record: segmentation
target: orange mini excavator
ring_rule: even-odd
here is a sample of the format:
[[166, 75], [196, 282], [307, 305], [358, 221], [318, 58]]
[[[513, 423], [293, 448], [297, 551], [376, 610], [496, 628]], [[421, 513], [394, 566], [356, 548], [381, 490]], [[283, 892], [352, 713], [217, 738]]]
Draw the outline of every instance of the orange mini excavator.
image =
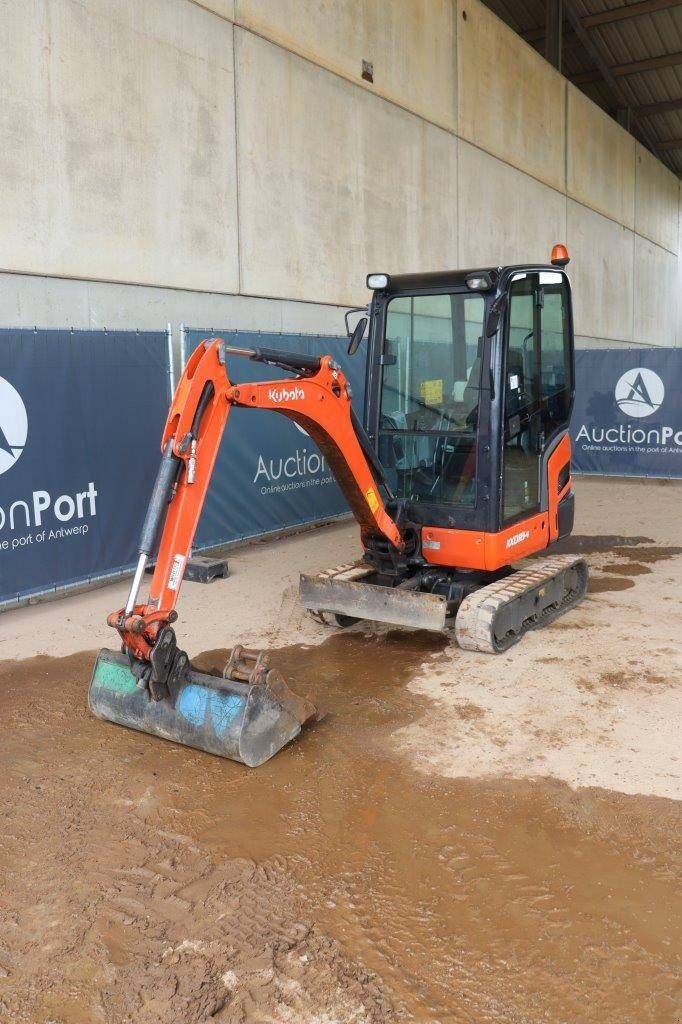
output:
[[[343, 627], [362, 619], [452, 633], [463, 648], [493, 653], [506, 650], [529, 629], [544, 625], [574, 605], [586, 593], [587, 571], [583, 558], [554, 556], [513, 569], [511, 563], [535, 555], [572, 530], [571, 446], [568, 430], [574, 390], [573, 324], [566, 248], [555, 245], [550, 264], [393, 276], [372, 273], [366, 280], [373, 298], [351, 334], [349, 354], [359, 347], [369, 323], [364, 426], [352, 410], [350, 388], [341, 367], [329, 356], [230, 347], [220, 338], [207, 339], [192, 353], [176, 391], [162, 438], [162, 460], [142, 530], [139, 561], [126, 606], [108, 618], [122, 640], [121, 654], [103, 650], [97, 659], [89, 691], [90, 710], [101, 717], [256, 766], [297, 735], [316, 708], [290, 691], [281, 675], [269, 667], [266, 654], [235, 647], [222, 679], [194, 672], [175, 638], [176, 602], [228, 414], [233, 407], [276, 410], [303, 428], [321, 449], [359, 525], [364, 555], [359, 562], [300, 579], [301, 603], [322, 620]], [[232, 384], [227, 361], [236, 357], [271, 364], [291, 375], [279, 381]], [[137, 597], [148, 561], [157, 557], [147, 601], [138, 604]]]

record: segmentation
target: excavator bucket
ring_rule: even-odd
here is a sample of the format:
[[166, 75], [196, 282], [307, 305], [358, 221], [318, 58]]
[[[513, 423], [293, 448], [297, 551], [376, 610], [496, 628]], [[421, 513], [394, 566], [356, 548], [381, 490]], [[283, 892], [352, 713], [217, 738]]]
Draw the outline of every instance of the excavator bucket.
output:
[[102, 648], [97, 657], [89, 687], [88, 704], [93, 714], [108, 721], [237, 761], [249, 767], [261, 765], [297, 736], [305, 723], [318, 717], [314, 705], [293, 693], [278, 672], [269, 667], [266, 654], [235, 646], [221, 678], [190, 670], [172, 697], [154, 700], [145, 684], [138, 681], [127, 655]]

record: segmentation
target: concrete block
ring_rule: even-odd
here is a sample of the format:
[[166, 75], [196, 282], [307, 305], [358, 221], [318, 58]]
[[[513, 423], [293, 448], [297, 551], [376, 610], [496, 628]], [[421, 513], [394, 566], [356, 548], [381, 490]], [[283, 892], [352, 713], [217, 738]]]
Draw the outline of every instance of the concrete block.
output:
[[677, 176], [666, 167], [640, 143], [636, 142], [636, 184], [635, 229], [638, 233], [672, 252], [679, 253], [678, 228], [680, 182]]
[[515, 33], [477, 0], [458, 0], [458, 96], [460, 136], [560, 191], [565, 189], [565, 79]]
[[646, 239], [635, 235], [634, 309], [634, 341], [664, 347], [674, 347], [679, 305], [679, 296], [676, 291], [677, 257]]
[[367, 302], [366, 272], [437, 269], [457, 265], [456, 214], [457, 138], [280, 48], [238, 28], [236, 34], [240, 203], [241, 280], [243, 292], [337, 304]]
[[238, 290], [232, 26], [199, 7], [180, 0], [91, 0], [86, 5], [65, 0], [31, 1], [6, 6], [0, 24], [0, 47], [15, 58], [5, 62], [0, 107], [0, 132], [4, 141], [0, 155], [0, 269], [55, 275], [220, 290]]
[[461, 267], [472, 267], [549, 260], [552, 244], [566, 241], [566, 201], [563, 195], [483, 151], [461, 140], [459, 146], [459, 253]]
[[[333, 3], [316, 0], [236, 0], [236, 18], [238, 23], [292, 51], [448, 129], [456, 131], [456, 75], [455, 10], [453, 0], [392, 0], [388, 4], [372, 0], [345, 0]], [[363, 60], [373, 65], [373, 84], [362, 79]]]
[[576, 334], [594, 338], [633, 341], [634, 234], [619, 224], [569, 199], [567, 203], [567, 243], [571, 260], [569, 271], [572, 283]]
[[630, 228], [634, 227], [635, 181], [635, 139], [578, 89], [568, 83], [567, 112], [567, 191], [569, 196]]

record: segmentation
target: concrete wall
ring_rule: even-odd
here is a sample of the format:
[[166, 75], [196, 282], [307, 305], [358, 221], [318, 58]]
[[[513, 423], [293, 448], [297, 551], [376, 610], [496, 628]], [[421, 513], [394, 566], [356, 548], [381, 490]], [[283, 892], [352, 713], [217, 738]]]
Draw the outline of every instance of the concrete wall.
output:
[[671, 252], [678, 252], [678, 218], [680, 182], [675, 175], [640, 144], [636, 142], [636, 183], [635, 206], [635, 229], [639, 234]]
[[[235, 16], [240, 25], [394, 103], [454, 132], [457, 126], [456, 79], [455, 4], [450, 0], [345, 0], [333, 3], [316, 0], [236, 0]], [[373, 84], [366, 82], [362, 77], [363, 60], [373, 65]]]
[[238, 93], [241, 273], [243, 289], [249, 293], [350, 304], [365, 298], [364, 277], [370, 269], [410, 270], [413, 266], [446, 266], [456, 258], [457, 138], [446, 132], [271, 43], [238, 28], [236, 38]]
[[543, 182], [560, 190], [565, 188], [565, 79], [546, 62], [513, 31], [476, 0], [458, 0], [459, 131], [462, 137]]
[[554, 242], [566, 239], [566, 200], [562, 193], [545, 185], [507, 163], [460, 139], [459, 182], [459, 265], [473, 267], [499, 264], [502, 260], [509, 263], [533, 261], [546, 261]]
[[635, 139], [574, 86], [567, 84], [567, 136], [566, 141], [567, 195], [632, 230], [635, 224]]
[[676, 333], [679, 297], [675, 290], [678, 260], [675, 256], [646, 239], [635, 235], [634, 268], [635, 289], [634, 294], [634, 322], [633, 331], [634, 339], [643, 344], [658, 345], [661, 337], [674, 339]]
[[[567, 241], [571, 255], [579, 344], [682, 344], [680, 181], [476, 0], [144, 0], [24, 0], [3, 6], [0, 35], [4, 71], [0, 94], [0, 324], [147, 327], [183, 320], [197, 324], [338, 333], [342, 325], [340, 305], [364, 302], [367, 270], [418, 270], [544, 259], [554, 241]], [[362, 61], [373, 63], [374, 83], [362, 79]]]
[[66, 0], [24, 0], [2, 5], [0, 43], [3, 70], [0, 105], [0, 269], [36, 273], [226, 291], [237, 291], [237, 227], [232, 26], [187, 0], [126, 0], [90, 0], [86, 5]]
[[571, 269], [576, 329], [579, 334], [594, 339], [610, 339], [628, 342], [633, 342], [634, 234], [618, 222], [609, 219], [581, 204], [569, 199], [568, 204], [567, 244], [572, 257]]
[[189, 326], [222, 329], [258, 330], [270, 332], [341, 335], [345, 332], [344, 315], [345, 307], [287, 300], [269, 299], [233, 294], [215, 293], [38, 276], [0, 273], [0, 309], [2, 313], [2, 326], [38, 326], [48, 328], [138, 329], [145, 330], [165, 329], [170, 322], [176, 340], [182, 321]]

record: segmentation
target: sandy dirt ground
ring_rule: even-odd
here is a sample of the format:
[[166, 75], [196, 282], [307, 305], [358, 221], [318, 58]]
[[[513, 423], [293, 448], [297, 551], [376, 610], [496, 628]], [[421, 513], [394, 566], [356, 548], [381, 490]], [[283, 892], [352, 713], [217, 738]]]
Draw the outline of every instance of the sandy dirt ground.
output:
[[348, 561], [358, 553], [355, 528], [346, 524], [232, 552], [230, 580], [182, 590], [178, 633], [201, 670], [218, 670], [235, 641], [267, 648], [294, 688], [323, 706], [327, 716], [268, 764], [256, 771], [94, 720], [84, 704], [94, 648], [113, 643], [103, 619], [126, 596], [124, 584], [0, 615], [0, 773], [0, 1020], [66, 1024], [137, 1022], [141, 1024], [423, 1022], [671, 1022], [680, 1020], [680, 748], [682, 596], [681, 486], [673, 484], [579, 481], [575, 533], [564, 549], [584, 551], [592, 571], [591, 591], [579, 608], [498, 658], [469, 654], [431, 635], [357, 626], [341, 633], [327, 631], [302, 613], [296, 602], [297, 574]]
[[[682, 539], [682, 486], [674, 484], [579, 480], [575, 532], [562, 549], [586, 553], [592, 574], [591, 591], [581, 607], [540, 633], [530, 634], [509, 653], [492, 659], [451, 647], [440, 664], [419, 673], [409, 684], [434, 712], [394, 737], [421, 768], [451, 777], [493, 775], [528, 777], [550, 775], [574, 785], [602, 786], [627, 792], [682, 798]], [[321, 643], [330, 634], [302, 611], [297, 600], [298, 575], [352, 560], [360, 554], [356, 527], [351, 523], [322, 529], [281, 542], [253, 545], [230, 554], [231, 579], [214, 585], [184, 584], [177, 635], [191, 654], [240, 642], [253, 647]], [[59, 656], [114, 643], [105, 621], [108, 612], [126, 602], [127, 582], [69, 598], [19, 610], [0, 618], [0, 660], [29, 658], [37, 654]], [[358, 625], [348, 632], [362, 634], [366, 628]]]

